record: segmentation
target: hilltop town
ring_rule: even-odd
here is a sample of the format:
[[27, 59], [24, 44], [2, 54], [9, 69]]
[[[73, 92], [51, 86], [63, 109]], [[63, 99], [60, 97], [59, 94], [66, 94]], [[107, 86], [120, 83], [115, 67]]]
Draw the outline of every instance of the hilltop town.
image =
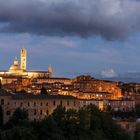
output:
[[[117, 111], [126, 112], [132, 112], [135, 108], [135, 107], [140, 105], [140, 83], [127, 83], [111, 81], [101, 80], [95, 78], [88, 75], [81, 75], [74, 78], [73, 79], [61, 77], [53, 77], [53, 70], [51, 64], [46, 71], [37, 71], [27, 70], [27, 50], [24, 48], [22, 48], [20, 54], [20, 65], [16, 57], [13, 63], [8, 70], [0, 71], [0, 81], [1, 85], [0, 96], [0, 103], [3, 109], [4, 115], [4, 121], [5, 123], [9, 120], [13, 113], [17, 108], [25, 109], [28, 111], [29, 119], [32, 120], [40, 120], [51, 114], [58, 105], [62, 105], [67, 109], [74, 109], [78, 110], [80, 108], [91, 104], [96, 106], [102, 110], [107, 110], [108, 108], [113, 112]], [[125, 127], [123, 122], [124, 129]], [[125, 124], [128, 126], [128, 123]]]

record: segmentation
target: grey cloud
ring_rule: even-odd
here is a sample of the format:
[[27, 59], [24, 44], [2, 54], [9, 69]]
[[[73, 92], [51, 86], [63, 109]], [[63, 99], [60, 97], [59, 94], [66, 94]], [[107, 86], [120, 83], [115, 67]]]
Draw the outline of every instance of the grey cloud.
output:
[[99, 35], [107, 39], [123, 39], [127, 37], [131, 34], [140, 30], [140, 2], [136, 0], [0, 0], [0, 31], [3, 32], [28, 33], [40, 35], [57, 35], [61, 36], [68, 35], [77, 35], [82, 37], [86, 37], [94, 35]]

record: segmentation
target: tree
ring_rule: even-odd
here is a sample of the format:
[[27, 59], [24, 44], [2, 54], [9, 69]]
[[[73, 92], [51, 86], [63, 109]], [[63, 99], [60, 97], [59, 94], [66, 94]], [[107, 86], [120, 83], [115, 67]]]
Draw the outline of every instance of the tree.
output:
[[90, 111], [85, 107], [84, 107], [80, 109], [78, 113], [79, 113], [79, 124], [81, 129], [85, 130], [90, 128], [90, 124], [91, 116]]
[[1, 105], [0, 108], [0, 129], [3, 125], [3, 110]]
[[24, 121], [28, 121], [28, 115], [27, 111], [23, 110], [19, 108], [17, 108], [14, 112], [12, 116], [9, 120], [7, 124], [5, 125], [8, 126], [13, 127], [14, 125], [18, 125], [18, 124], [23, 122]]
[[37, 140], [34, 134], [33, 133], [33, 129], [29, 128], [21, 127], [14, 127], [14, 128], [7, 130], [1, 131], [0, 134], [0, 139], [3, 140]]
[[76, 135], [76, 134], [78, 127], [79, 123], [79, 119], [78, 115], [79, 115], [77, 110], [70, 109], [66, 111], [65, 116], [65, 121], [64, 134], [65, 136], [70, 137]]
[[66, 113], [66, 111], [65, 107], [63, 107], [60, 105], [58, 106], [57, 107], [52, 114], [52, 117], [59, 127], [63, 127], [64, 122]]
[[139, 104], [135, 106], [136, 115], [139, 119], [140, 115], [140, 105]]
[[[108, 112], [104, 112], [100, 110], [95, 106], [94, 105], [90, 105], [84, 107], [77, 111], [72, 109], [66, 110], [64, 106], [59, 106], [55, 109], [53, 113], [43, 120], [39, 121], [26, 121], [27, 119], [27, 112], [19, 109], [15, 111], [11, 119], [9, 125], [11, 122], [12, 126], [13, 127], [8, 128], [8, 127], [1, 130], [0, 133], [0, 139], [5, 140], [20, 140], [18, 139], [27, 140], [31, 139], [34, 140], [85, 140], [89, 140], [93, 139], [94, 140], [130, 140], [130, 136], [123, 130], [112, 120], [112, 116]], [[140, 134], [139, 127], [136, 132], [135, 140], [139, 140], [139, 132]]]
[[42, 87], [41, 90], [41, 94], [49, 95], [48, 94], [48, 92], [47, 92], [45, 87]]
[[18, 92], [21, 93], [27, 93], [27, 91], [23, 89], [22, 89]]
[[134, 136], [134, 140], [140, 140], [140, 123], [138, 123], [136, 127], [135, 135]]

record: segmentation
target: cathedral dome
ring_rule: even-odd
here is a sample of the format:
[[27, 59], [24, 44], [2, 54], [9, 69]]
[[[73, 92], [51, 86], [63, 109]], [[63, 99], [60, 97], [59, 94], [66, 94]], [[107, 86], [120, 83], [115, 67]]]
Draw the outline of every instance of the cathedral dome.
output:
[[19, 65], [12, 65], [9, 70], [19, 70], [20, 69]]
[[9, 71], [13, 71], [20, 70], [20, 65], [19, 67], [18, 62], [17, 58], [15, 58], [13, 66], [12, 64], [9, 70]]

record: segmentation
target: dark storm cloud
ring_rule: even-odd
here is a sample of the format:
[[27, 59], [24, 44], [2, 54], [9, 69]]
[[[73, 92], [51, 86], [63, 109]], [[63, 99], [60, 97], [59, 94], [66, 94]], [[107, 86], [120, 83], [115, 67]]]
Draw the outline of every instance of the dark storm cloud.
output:
[[100, 35], [107, 39], [122, 39], [129, 36], [132, 33], [140, 30], [140, 2], [136, 0], [0, 0], [0, 31], [5, 32], [28, 33], [40, 35], [76, 35], [84, 37], [94, 35]]

